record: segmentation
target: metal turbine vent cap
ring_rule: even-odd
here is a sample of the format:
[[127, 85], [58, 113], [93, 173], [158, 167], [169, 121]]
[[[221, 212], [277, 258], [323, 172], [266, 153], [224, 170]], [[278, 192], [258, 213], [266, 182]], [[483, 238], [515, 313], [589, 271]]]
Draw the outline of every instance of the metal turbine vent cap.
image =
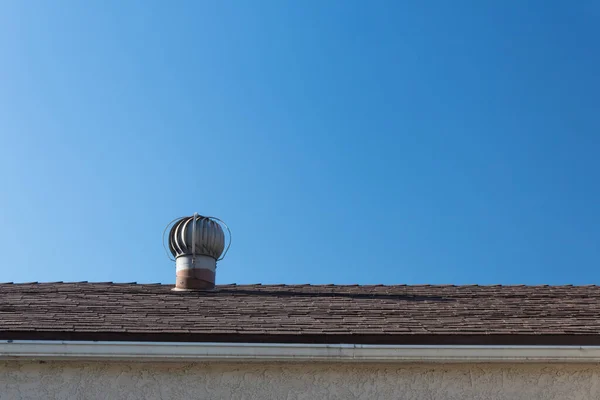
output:
[[[174, 258], [177, 272], [176, 290], [194, 290], [213, 289], [215, 282], [216, 262], [224, 258], [231, 243], [231, 232], [225, 223], [218, 218], [202, 216], [196, 213], [192, 216], [175, 219], [168, 224], [163, 233], [163, 247], [166, 230], [171, 226], [169, 234], [169, 249]], [[228, 233], [228, 243], [226, 247], [226, 240], [225, 229]]]

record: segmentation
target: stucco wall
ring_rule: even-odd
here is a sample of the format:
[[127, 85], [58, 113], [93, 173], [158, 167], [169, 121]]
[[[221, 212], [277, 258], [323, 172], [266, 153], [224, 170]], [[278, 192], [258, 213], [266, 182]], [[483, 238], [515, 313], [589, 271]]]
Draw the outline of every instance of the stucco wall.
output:
[[146, 363], [16, 362], [0, 362], [0, 399], [7, 399], [275, 399], [413, 399], [426, 400], [449, 399], [563, 400], [572, 399], [600, 399], [600, 366], [594, 365], [433, 365], [281, 364], [164, 364]]

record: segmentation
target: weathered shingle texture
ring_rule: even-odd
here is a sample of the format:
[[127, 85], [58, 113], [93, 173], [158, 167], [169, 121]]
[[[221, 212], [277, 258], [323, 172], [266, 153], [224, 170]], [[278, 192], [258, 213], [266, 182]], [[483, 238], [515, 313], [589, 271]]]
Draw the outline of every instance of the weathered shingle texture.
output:
[[600, 344], [600, 286], [372, 286], [300, 285], [220, 285], [212, 292], [173, 292], [170, 285], [95, 283], [34, 283], [30, 284], [0, 284], [0, 339], [206, 341], [338, 343], [433, 344]]

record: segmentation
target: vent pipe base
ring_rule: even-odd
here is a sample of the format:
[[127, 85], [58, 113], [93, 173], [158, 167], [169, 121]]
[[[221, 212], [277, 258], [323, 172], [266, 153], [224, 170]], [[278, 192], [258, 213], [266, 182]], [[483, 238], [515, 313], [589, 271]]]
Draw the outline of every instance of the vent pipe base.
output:
[[173, 290], [209, 290], [215, 288], [215, 282], [216, 260], [210, 256], [202, 255], [197, 255], [194, 257], [191, 255], [183, 255], [176, 258], [176, 286]]

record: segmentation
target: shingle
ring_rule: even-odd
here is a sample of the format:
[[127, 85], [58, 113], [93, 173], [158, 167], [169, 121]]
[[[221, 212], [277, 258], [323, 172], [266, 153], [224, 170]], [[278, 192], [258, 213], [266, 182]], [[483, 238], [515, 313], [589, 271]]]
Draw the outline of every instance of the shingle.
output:
[[171, 292], [171, 285], [123, 283], [55, 283], [0, 284], [0, 338], [18, 337], [18, 332], [49, 332], [69, 332], [69, 338], [81, 333], [91, 340], [108, 333], [121, 333], [131, 335], [153, 335], [154, 340], [161, 340], [161, 335], [205, 334], [217, 339], [261, 341], [266, 337], [297, 336], [299, 341], [308, 334], [311, 341], [325, 340], [330, 342], [350, 336], [355, 340], [364, 336], [364, 342], [402, 342], [408, 336], [423, 335], [430, 337], [463, 336], [467, 338], [484, 335], [519, 336], [544, 335], [591, 336], [600, 338], [600, 286], [520, 286], [386, 285], [220, 285], [214, 291], [198, 292]]

